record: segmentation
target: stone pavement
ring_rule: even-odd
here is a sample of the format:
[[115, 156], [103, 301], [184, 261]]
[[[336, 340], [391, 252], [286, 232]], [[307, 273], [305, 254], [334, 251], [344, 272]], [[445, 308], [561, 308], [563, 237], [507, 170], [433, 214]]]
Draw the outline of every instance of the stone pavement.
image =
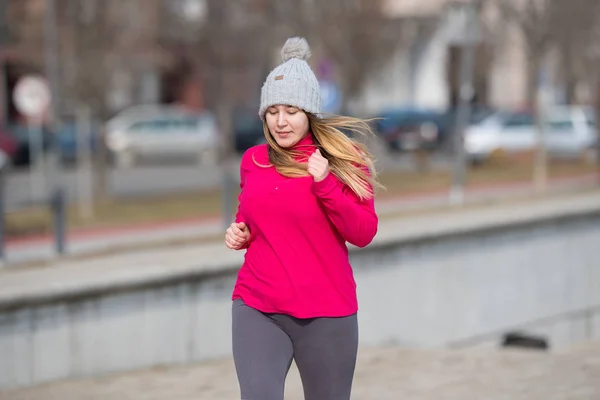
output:
[[[403, 399], [442, 400], [600, 400], [600, 341], [563, 353], [542, 353], [530, 351], [500, 350], [487, 348], [455, 350], [421, 350], [398, 348], [360, 348], [352, 400], [399, 400]], [[102, 400], [190, 400], [202, 399], [219, 400], [240, 399], [232, 359], [226, 359], [213, 362], [183, 366], [136, 371], [107, 377], [53, 383], [37, 387], [0, 392], [0, 400], [73, 400], [77, 399]], [[301, 385], [297, 370], [291, 369], [286, 388], [286, 400], [303, 400]]]

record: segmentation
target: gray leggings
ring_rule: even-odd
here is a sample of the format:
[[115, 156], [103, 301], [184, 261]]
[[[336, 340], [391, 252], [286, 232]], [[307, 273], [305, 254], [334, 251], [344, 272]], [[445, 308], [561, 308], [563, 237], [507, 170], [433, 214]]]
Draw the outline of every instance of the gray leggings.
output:
[[232, 323], [233, 355], [241, 392], [241, 400], [282, 400], [284, 396], [284, 383], [293, 359], [296, 363], [301, 377], [306, 400], [349, 400], [356, 362], [358, 342], [358, 327], [356, 314], [347, 317], [299, 319], [281, 314], [266, 314], [247, 306], [240, 300], [234, 300], [232, 308]]

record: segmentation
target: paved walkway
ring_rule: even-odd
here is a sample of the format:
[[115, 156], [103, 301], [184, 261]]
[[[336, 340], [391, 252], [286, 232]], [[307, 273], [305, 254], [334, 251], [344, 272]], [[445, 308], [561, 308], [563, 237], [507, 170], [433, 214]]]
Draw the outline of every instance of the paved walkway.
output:
[[[362, 348], [360, 352], [352, 400], [399, 400], [403, 399], [436, 400], [600, 400], [600, 343], [592, 343], [574, 351], [558, 354], [521, 351], [500, 351], [492, 349], [454, 350], [413, 350], [398, 348]], [[73, 400], [77, 399], [96, 400], [196, 400], [200, 399], [221, 400], [240, 399], [232, 361], [227, 359], [208, 363], [168, 368], [137, 371], [109, 377], [60, 382], [27, 389], [0, 392], [0, 400]], [[300, 381], [296, 369], [291, 369], [286, 388], [286, 400], [303, 400]]]

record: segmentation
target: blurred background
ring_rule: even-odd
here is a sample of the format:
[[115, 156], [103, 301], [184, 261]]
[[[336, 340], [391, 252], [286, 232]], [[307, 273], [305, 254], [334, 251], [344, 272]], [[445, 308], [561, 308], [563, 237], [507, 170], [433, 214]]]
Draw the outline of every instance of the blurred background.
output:
[[[436, 398], [599, 399], [600, 271], [598, 267], [600, 162], [598, 117], [600, 110], [600, 0], [0, 0], [0, 399], [144, 399], [235, 398], [237, 390], [232, 362], [169, 368], [173, 364], [205, 361], [230, 355], [230, 294], [243, 254], [225, 249], [222, 235], [237, 209], [240, 157], [246, 149], [266, 141], [257, 112], [261, 86], [269, 71], [280, 63], [280, 49], [289, 36], [306, 36], [313, 52], [309, 61], [320, 82], [325, 112], [372, 119], [373, 137], [355, 137], [371, 148], [384, 189], [375, 196], [380, 230], [371, 247], [351, 254], [361, 302], [361, 350], [355, 399]], [[478, 352], [484, 347], [520, 347], [557, 352], [593, 339], [595, 344], [559, 358]], [[74, 383], [44, 385], [50, 381], [96, 376], [147, 367], [146, 373]], [[1, 392], [7, 387], [37, 386], [30, 391]], [[449, 352], [415, 352], [409, 349], [435, 347]], [[296, 373], [289, 390], [302, 395]], [[458, 355], [454, 350], [476, 348]]]
[[544, 193], [555, 179], [588, 177], [598, 169], [598, 131], [596, 120], [600, 96], [600, 3], [596, 0], [419, 0], [0, 0], [0, 148], [4, 171], [2, 204], [6, 228], [4, 238], [9, 246], [51, 237], [69, 241], [79, 233], [137, 226], [147, 231], [150, 225], [195, 220], [228, 222], [236, 207], [239, 156], [248, 148], [265, 141], [257, 111], [261, 85], [268, 72], [280, 62], [279, 50], [287, 37], [299, 35], [308, 38], [313, 54], [309, 61], [321, 83], [325, 112], [372, 118], [375, 137], [365, 139], [376, 157], [382, 181], [389, 188], [377, 198], [382, 201], [435, 193], [439, 203], [463, 203], [468, 189], [518, 183]]

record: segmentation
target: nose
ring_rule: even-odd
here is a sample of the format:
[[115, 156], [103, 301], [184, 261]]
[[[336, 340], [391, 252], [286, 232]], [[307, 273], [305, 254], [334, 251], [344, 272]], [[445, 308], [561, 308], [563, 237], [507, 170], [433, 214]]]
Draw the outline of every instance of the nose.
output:
[[285, 114], [281, 112], [277, 114], [277, 126], [280, 127], [285, 127], [287, 123], [286, 124]]

